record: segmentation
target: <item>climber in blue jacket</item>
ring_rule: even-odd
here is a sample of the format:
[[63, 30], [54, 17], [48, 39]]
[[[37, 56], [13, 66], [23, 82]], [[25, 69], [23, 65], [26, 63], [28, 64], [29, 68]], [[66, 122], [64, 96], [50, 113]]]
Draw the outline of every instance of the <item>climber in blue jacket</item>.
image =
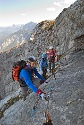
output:
[[48, 66], [47, 60], [47, 56], [46, 53], [43, 53], [41, 58], [40, 61], [40, 71], [42, 75], [45, 79], [47, 79], [46, 75]]
[[[36, 66], [36, 61], [34, 57], [29, 57], [28, 60], [28, 65], [24, 66], [26, 67], [21, 70], [19, 78], [22, 80], [22, 84], [20, 85], [23, 97], [23, 100], [26, 100], [27, 92], [29, 87], [33, 92], [34, 92], [38, 94], [43, 100], [44, 96], [44, 92], [41, 91], [43, 90], [38, 89], [38, 87], [40, 80], [41, 80], [46, 83], [47, 83], [43, 77], [39, 74], [35, 66]], [[35, 76], [39, 77], [37, 78], [33, 76]]]

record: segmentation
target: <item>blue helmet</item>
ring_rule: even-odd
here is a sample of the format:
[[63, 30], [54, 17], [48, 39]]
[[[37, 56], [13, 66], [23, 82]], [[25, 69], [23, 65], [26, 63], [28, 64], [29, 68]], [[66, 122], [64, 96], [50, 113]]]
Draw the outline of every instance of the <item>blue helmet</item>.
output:
[[42, 58], [46, 58], [47, 57], [46, 53], [43, 53], [42, 56]]

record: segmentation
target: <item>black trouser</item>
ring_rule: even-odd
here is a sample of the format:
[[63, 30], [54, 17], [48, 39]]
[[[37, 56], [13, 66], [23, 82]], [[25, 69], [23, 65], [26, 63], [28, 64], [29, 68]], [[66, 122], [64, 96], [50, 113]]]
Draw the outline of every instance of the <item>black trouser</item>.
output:
[[44, 79], [47, 79], [46, 75], [47, 71], [47, 69], [46, 68], [42, 68], [43, 74], [42, 75]]
[[49, 69], [51, 73], [53, 73], [55, 68], [55, 62], [50, 62], [49, 60], [48, 65]]

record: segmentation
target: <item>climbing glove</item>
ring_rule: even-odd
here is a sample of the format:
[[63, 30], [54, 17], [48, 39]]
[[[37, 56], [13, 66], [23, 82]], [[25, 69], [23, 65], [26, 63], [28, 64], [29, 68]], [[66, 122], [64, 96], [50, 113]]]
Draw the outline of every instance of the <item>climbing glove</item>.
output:
[[44, 93], [41, 93], [40, 96], [42, 99], [43, 101], [45, 98], [45, 97]]
[[37, 92], [36, 92], [42, 99], [43, 101], [45, 98], [45, 93], [41, 90], [39, 88]]

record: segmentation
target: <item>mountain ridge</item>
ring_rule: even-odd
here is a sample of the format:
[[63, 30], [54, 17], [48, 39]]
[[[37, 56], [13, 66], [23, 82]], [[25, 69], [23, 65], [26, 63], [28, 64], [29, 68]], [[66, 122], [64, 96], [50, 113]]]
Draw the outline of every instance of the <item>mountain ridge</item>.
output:
[[[0, 47], [1, 51], [0, 52], [8, 51], [14, 47], [19, 46], [24, 43], [26, 43], [27, 40], [28, 42], [31, 33], [33, 29], [36, 25], [36, 23], [32, 22], [30, 22], [24, 25], [21, 25], [17, 30], [13, 31], [12, 32], [13, 32], [12, 34], [11, 31], [10, 32], [10, 33], [7, 37], [6, 35], [6, 38], [0, 40]], [[12, 27], [16, 27], [18, 26], [14, 25]], [[12, 29], [9, 28], [8, 26], [7, 28], [11, 30]], [[8, 30], [7, 31], [8, 33]]]

